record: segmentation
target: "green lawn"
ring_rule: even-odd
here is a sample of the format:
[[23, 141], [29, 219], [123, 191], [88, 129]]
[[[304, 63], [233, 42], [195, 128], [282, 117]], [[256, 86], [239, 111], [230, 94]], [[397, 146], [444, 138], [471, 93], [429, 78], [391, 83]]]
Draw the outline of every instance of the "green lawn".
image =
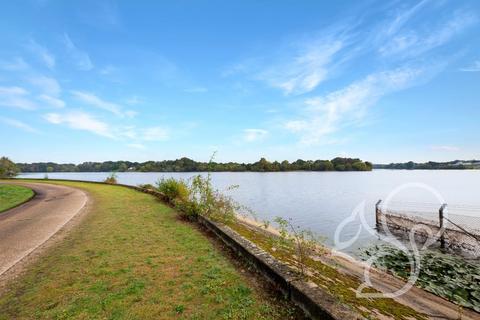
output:
[[34, 195], [33, 191], [31, 189], [19, 186], [13, 185], [0, 184], [0, 213], [4, 211], [14, 207], [24, 202], [30, 198]]
[[81, 223], [61, 242], [48, 251], [43, 258], [34, 263], [23, 276], [10, 286], [9, 290], [0, 297], [0, 319], [196, 319], [282, 319], [295, 318], [293, 307], [282, 299], [264, 290], [250, 273], [239, 268], [217, 246], [192, 224], [179, 220], [177, 213], [151, 196], [124, 187], [72, 182], [60, 182], [87, 190], [94, 200], [93, 208]]

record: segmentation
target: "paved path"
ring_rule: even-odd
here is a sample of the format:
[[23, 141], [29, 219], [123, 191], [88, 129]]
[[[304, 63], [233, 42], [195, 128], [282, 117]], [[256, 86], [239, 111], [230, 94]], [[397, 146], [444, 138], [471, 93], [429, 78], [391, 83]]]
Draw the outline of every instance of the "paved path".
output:
[[86, 194], [80, 190], [64, 186], [35, 183], [28, 183], [13, 181], [7, 184], [18, 184], [31, 188], [36, 192], [36, 196], [30, 201], [20, 206], [4, 212], [0, 214], [0, 276], [45, 242], [58, 231], [86, 205], [88, 199]]

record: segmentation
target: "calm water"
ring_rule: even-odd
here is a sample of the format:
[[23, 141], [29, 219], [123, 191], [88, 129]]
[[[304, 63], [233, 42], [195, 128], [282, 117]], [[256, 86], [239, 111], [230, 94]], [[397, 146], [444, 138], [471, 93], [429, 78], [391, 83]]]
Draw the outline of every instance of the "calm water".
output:
[[[480, 206], [480, 170], [457, 171], [439, 170], [432, 171], [424, 170], [409, 171], [403, 170], [375, 170], [371, 172], [293, 172], [271, 173], [212, 173], [213, 184], [221, 191], [232, 185], [240, 185], [237, 189], [227, 192], [236, 200], [254, 210], [260, 219], [272, 219], [277, 216], [291, 219], [298, 225], [312, 230], [326, 237], [327, 244], [332, 245], [336, 229], [343, 220], [351, 215], [352, 211], [364, 201], [366, 222], [373, 227], [375, 223], [374, 210], [377, 200], [384, 199], [398, 187], [404, 186], [404, 189], [393, 197], [393, 201], [432, 203], [431, 208], [435, 211], [440, 202], [430, 191], [405, 184], [421, 183], [435, 190], [447, 203], [474, 206]], [[119, 183], [134, 185], [149, 183], [153, 184], [163, 177], [170, 177], [188, 179], [196, 173], [118, 173]], [[48, 173], [49, 178], [97, 181], [103, 181], [110, 173]], [[344, 251], [355, 253], [357, 249], [376, 241], [376, 237], [363, 230], [358, 239], [353, 246]], [[359, 226], [359, 218], [346, 225], [341, 234], [343, 241], [356, 234]], [[44, 178], [44, 173], [19, 175], [23, 178]], [[480, 212], [473, 212], [474, 215], [480, 216]]]

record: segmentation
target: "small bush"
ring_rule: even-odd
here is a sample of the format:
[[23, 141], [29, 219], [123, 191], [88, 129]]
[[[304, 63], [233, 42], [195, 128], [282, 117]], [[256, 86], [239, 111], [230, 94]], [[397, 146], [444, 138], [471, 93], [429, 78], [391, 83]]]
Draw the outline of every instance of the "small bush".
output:
[[104, 181], [105, 183], [112, 184], [117, 184], [117, 176], [115, 172], [112, 172]]
[[292, 250], [296, 253], [296, 258], [301, 275], [305, 277], [307, 275], [308, 263], [312, 256], [316, 254], [319, 249], [319, 243], [321, 243], [321, 239], [309, 230], [305, 230], [293, 225], [291, 219], [288, 220], [278, 217], [274, 221], [277, 223], [280, 235], [278, 245], [287, 250]]
[[[205, 177], [198, 175], [193, 178], [190, 189], [191, 191], [190, 202], [191, 207], [195, 210], [194, 214], [201, 215], [223, 223], [234, 221], [236, 217], [236, 215], [242, 207], [230, 197], [223, 194], [216, 189], [213, 188], [210, 174]], [[233, 186], [229, 189], [237, 187]]]
[[151, 190], [155, 190], [155, 186], [154, 186], [151, 184], [139, 184], [138, 187], [144, 189]]
[[165, 195], [167, 199], [171, 204], [176, 205], [182, 205], [189, 201], [190, 190], [187, 184], [184, 180], [178, 180], [171, 178], [165, 179], [163, 178], [157, 182], [157, 190]]

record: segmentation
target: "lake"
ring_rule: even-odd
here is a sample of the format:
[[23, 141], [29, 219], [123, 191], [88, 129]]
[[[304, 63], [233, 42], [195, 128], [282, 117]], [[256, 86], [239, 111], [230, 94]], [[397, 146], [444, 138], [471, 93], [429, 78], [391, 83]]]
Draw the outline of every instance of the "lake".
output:
[[[227, 191], [235, 200], [256, 212], [259, 220], [272, 219], [277, 216], [291, 219], [297, 225], [311, 230], [325, 237], [327, 245], [333, 245], [335, 230], [347, 218], [358, 205], [364, 203], [366, 223], [371, 227], [375, 227], [375, 203], [380, 199], [385, 199], [398, 187], [404, 188], [393, 196], [392, 206], [428, 212], [435, 214], [443, 201], [460, 211], [464, 208], [466, 213], [480, 217], [480, 170], [374, 170], [370, 172], [282, 172], [268, 173], [248, 172], [236, 173], [232, 172], [212, 173], [212, 181], [217, 189], [224, 191], [231, 185], [238, 185], [238, 188]], [[163, 177], [170, 177], [188, 179], [199, 173], [156, 173], [125, 172], [117, 174], [119, 183], [133, 185], [149, 183], [153, 184]], [[48, 173], [49, 179], [62, 179], [103, 181], [110, 173]], [[362, 230], [354, 245], [343, 250], [354, 255], [360, 248], [377, 241], [379, 237]], [[359, 222], [358, 216], [353, 223], [346, 224], [341, 234], [341, 239], [345, 240], [351, 238], [358, 232]], [[22, 178], [44, 178], [44, 173], [29, 173], [18, 176]]]

